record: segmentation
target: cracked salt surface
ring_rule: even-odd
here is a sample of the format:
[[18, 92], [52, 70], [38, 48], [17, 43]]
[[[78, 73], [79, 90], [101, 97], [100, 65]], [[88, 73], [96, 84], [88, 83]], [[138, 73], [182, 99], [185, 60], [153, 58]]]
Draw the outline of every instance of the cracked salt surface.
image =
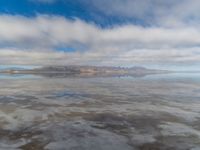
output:
[[[129, 146], [125, 137], [121, 136], [105, 130], [96, 129], [83, 122], [78, 124], [72, 122], [69, 122], [61, 124], [55, 126], [51, 126], [48, 128], [54, 131], [53, 136], [52, 134], [50, 135], [55, 141], [50, 142], [49, 144], [45, 146], [45, 148], [50, 150], [61, 149], [72, 149], [83, 150], [81, 149], [90, 150], [120, 150], [124, 149], [129, 150], [133, 150], [133, 147]], [[63, 136], [62, 134], [64, 131], [65, 135]]]
[[162, 130], [161, 131], [162, 135], [167, 136], [189, 136], [193, 135], [198, 137], [200, 141], [200, 131], [193, 129], [193, 128], [183, 124], [179, 123], [167, 122], [167, 123], [159, 125], [159, 126]]
[[199, 98], [200, 82], [192, 79], [185, 82], [183, 78], [175, 81], [170, 79], [164, 80], [157, 80], [126, 78], [101, 78], [97, 79], [73, 78], [60, 79], [54, 78], [33, 78], [35, 79], [27, 78], [29, 79], [8, 80], [0, 79], [0, 149], [5, 150], [41, 150], [45, 149], [54, 150], [117, 150], [134, 150], [164, 150], [168, 149], [187, 150], [196, 150], [200, 149], [200, 103]]
[[20, 150], [20, 148], [17, 148], [28, 143], [25, 139], [20, 139], [16, 141], [14, 141], [14, 142], [9, 140], [3, 139], [5, 140], [1, 140], [0, 143], [0, 149], [3, 150]]

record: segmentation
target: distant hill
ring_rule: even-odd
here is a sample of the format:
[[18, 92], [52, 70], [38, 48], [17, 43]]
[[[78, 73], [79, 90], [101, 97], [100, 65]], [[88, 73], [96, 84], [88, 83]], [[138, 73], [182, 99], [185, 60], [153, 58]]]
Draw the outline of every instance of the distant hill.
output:
[[21, 69], [16, 68], [1, 70], [0, 73], [13, 74], [35, 74], [50, 77], [71, 77], [69, 76], [78, 77], [94, 77], [99, 76], [103, 77], [120, 76], [133, 76], [138, 77], [147, 75], [151, 74], [168, 73], [169, 73], [169, 71], [163, 70], [148, 69], [143, 67], [133, 67], [129, 68], [123, 67], [119, 67], [91, 66], [47, 66], [38, 68], [30, 69], [25, 69], [19, 68]]

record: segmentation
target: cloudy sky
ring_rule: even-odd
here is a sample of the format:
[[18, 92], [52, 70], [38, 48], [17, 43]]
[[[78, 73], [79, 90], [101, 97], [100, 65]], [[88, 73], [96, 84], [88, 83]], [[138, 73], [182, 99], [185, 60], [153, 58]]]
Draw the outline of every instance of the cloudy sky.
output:
[[199, 70], [200, 60], [200, 0], [104, 0], [13, 0], [0, 0], [0, 65], [87, 65], [122, 66], [132, 66], [139, 65], [154, 68], [188, 70]]

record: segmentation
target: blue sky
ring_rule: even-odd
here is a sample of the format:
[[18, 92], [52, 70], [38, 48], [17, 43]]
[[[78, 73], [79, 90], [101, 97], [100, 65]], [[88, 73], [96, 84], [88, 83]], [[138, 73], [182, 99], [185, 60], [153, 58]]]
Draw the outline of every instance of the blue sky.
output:
[[69, 19], [74, 19], [78, 18], [85, 21], [90, 22], [102, 27], [109, 27], [114, 25], [118, 25], [127, 23], [131, 23], [147, 26], [149, 22], [145, 22], [145, 20], [137, 18], [138, 17], [120, 16], [110, 15], [106, 14], [100, 10], [97, 9], [95, 5], [90, 4], [94, 1], [86, 0], [87, 1], [81, 0], [29, 0], [21, 0], [20, 2], [17, 0], [11, 0], [13, 1], [7, 0], [3, 0], [1, 1], [0, 2], [0, 12], [3, 14], [21, 15], [29, 17], [34, 17], [40, 14], [56, 15], [63, 16]]
[[41, 65], [92, 65], [125, 66], [133, 66], [138, 65], [164, 69], [197, 70], [200, 63], [200, 52], [199, 48], [200, 42], [200, 13], [199, 15], [200, 3], [198, 0], [128, 0], [34, 0], [0, 0], [0, 65], [32, 65], [36, 66]]

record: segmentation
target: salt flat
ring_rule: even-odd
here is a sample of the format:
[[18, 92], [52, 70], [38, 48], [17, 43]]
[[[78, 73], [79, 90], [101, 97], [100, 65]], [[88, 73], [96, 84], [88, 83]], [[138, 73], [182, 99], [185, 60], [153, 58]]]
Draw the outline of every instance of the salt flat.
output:
[[4, 150], [29, 150], [33, 149], [66, 150], [133, 150], [165, 150], [169, 149], [186, 150], [190, 149], [195, 150], [200, 149], [200, 99], [200, 81], [197, 74], [162, 74], [157, 75], [152, 75], [141, 78], [128, 77], [88, 78], [67, 78], [29, 77], [24, 76], [16, 77], [5, 76], [0, 79], [0, 149]]

